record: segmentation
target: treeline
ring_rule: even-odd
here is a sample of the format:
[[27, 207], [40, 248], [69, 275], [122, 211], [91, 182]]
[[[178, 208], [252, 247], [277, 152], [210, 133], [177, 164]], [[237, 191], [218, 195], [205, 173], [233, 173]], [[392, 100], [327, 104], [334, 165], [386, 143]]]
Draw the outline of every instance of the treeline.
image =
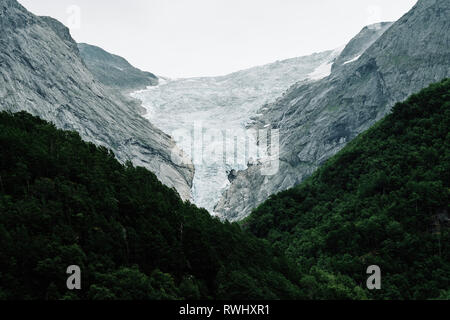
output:
[[[175, 192], [161, 184], [153, 174], [143, 168], [120, 164], [109, 150], [82, 141], [77, 133], [58, 130], [51, 124], [25, 113], [0, 113], [0, 299], [342, 299], [450, 299], [449, 207], [450, 191], [450, 80], [445, 80], [426, 89], [394, 107], [393, 113], [351, 143], [300, 186], [272, 197], [243, 222], [246, 232], [237, 224], [223, 223], [188, 202], [183, 203]], [[66, 286], [66, 267], [77, 264], [82, 269], [82, 291], [69, 291]], [[366, 288], [366, 268], [371, 265], [379, 265], [382, 272], [382, 290], [370, 291]]]
[[[51, 124], [25, 113], [13, 114], [2, 112], [0, 119], [0, 299], [248, 299], [296, 299], [304, 295], [298, 286], [298, 273], [283, 255], [270, 247], [267, 243], [242, 230], [237, 224], [223, 223], [188, 202], [183, 203], [175, 192], [161, 184], [151, 172], [129, 164], [121, 165], [109, 150], [82, 141], [77, 133], [58, 130]], [[81, 267], [82, 291], [69, 291], [66, 286], [66, 268], [72, 264]]]
[[[300, 186], [274, 196], [254, 211], [244, 224], [248, 230], [257, 236], [268, 240], [276, 251], [284, 252], [289, 258], [294, 260], [301, 275], [300, 285], [310, 299], [358, 299], [362, 298], [383, 299], [450, 299], [449, 203], [450, 194], [450, 80], [447, 79], [426, 89], [395, 106], [392, 113], [351, 143]], [[379, 265], [382, 273], [382, 289], [373, 291], [366, 290], [366, 268], [371, 265]]]

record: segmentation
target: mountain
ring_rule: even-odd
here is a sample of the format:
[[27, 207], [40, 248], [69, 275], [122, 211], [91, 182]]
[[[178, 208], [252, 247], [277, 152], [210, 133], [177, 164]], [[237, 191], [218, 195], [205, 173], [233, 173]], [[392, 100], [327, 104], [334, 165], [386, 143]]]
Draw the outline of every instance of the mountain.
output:
[[112, 88], [105, 86], [96, 79], [88, 69], [80, 56], [77, 45], [71, 37], [68, 28], [50, 17], [38, 17], [30, 13], [15, 0], [0, 0], [0, 110], [18, 111], [24, 110], [56, 124], [59, 128], [75, 130], [86, 140], [111, 149], [122, 162], [129, 160], [154, 172], [163, 183], [176, 189], [184, 199], [190, 199], [190, 192], [194, 171], [192, 164], [182, 163], [177, 159], [183, 156], [171, 138], [155, 127], [141, 116], [142, 109], [139, 105]]
[[[254, 234], [271, 242], [276, 249], [285, 252], [289, 258], [295, 259], [298, 269], [302, 274], [301, 287], [307, 290], [311, 299], [341, 299], [350, 297], [359, 290], [365, 290], [372, 299], [448, 299], [450, 295], [450, 214], [450, 79], [430, 86], [394, 107], [393, 112], [366, 132], [360, 135], [299, 186], [271, 197], [268, 201], [257, 208], [245, 222], [246, 228]], [[365, 287], [367, 277], [366, 270], [371, 264], [381, 268], [381, 290], [367, 291]]]
[[[300, 82], [293, 86], [275, 102], [260, 110], [261, 116], [257, 121], [255, 128], [271, 127], [279, 130], [280, 140], [280, 158], [278, 174], [263, 177], [260, 166], [253, 166], [238, 173], [232, 184], [224, 194], [215, 209], [222, 217], [232, 220], [238, 220], [247, 216], [251, 210], [261, 203], [271, 195], [297, 185], [310, 175], [328, 159], [342, 149], [346, 144], [390, 112], [396, 102], [401, 101], [429, 84], [450, 76], [450, 2], [445, 0], [419, 0], [411, 10], [391, 26], [375, 41], [358, 57], [359, 53], [365, 46], [357, 43], [358, 38], [371, 39], [360, 35], [350, 42], [339, 57], [329, 76], [317, 81]], [[339, 60], [349, 62], [340, 64]], [[368, 33], [364, 29], [361, 34]], [[354, 45], [360, 48], [355, 50]]]
[[377, 23], [364, 27], [346, 46], [334, 63], [332, 67], [332, 70], [340, 66], [348, 64], [358, 60], [361, 55], [376, 41], [383, 35], [385, 31], [391, 27], [393, 23], [391, 22], [383, 22]]
[[[228, 134], [224, 139], [221, 137], [227, 133], [239, 134], [250, 124], [254, 122], [253, 118], [261, 106], [274, 100], [284, 92], [293, 84], [300, 80], [325, 78], [330, 72], [332, 65], [341, 50], [332, 50], [312, 55], [285, 60], [240, 71], [225, 76], [180, 79], [161, 81], [160, 85], [135, 93], [133, 96], [141, 100], [147, 111], [145, 117], [175, 139], [179, 147], [183, 149], [189, 156], [193, 157], [192, 141], [199, 144], [203, 143], [203, 158], [196, 153], [195, 174], [193, 185], [193, 200], [197, 205], [205, 208], [212, 212], [221, 194], [229, 184], [228, 173], [234, 170], [246, 169], [247, 161], [235, 161], [228, 155], [226, 164], [222, 161], [216, 161], [215, 157], [210, 155], [223, 146], [223, 139], [228, 146], [234, 142], [234, 137]], [[194, 124], [203, 127], [203, 135], [193, 134]], [[213, 140], [208, 137], [208, 132], [219, 132]], [[237, 158], [244, 156], [245, 150], [238, 150]], [[240, 135], [238, 139], [246, 139]], [[254, 143], [251, 139], [248, 143]]]
[[144, 89], [149, 86], [153, 86], [158, 84], [158, 78], [152, 73], [142, 71], [134, 67], [125, 59], [119, 56], [111, 54], [96, 46], [80, 43], [78, 46], [80, 54], [83, 60], [88, 68], [98, 81], [107, 86], [127, 91], [134, 91]]
[[[214, 299], [300, 299], [304, 294], [297, 284], [297, 272], [284, 257], [271, 248], [267, 243], [243, 231], [235, 224], [223, 223], [188, 202], [183, 202], [174, 191], [162, 184], [154, 174], [143, 168], [120, 164], [106, 148], [83, 142], [77, 133], [59, 130], [49, 123], [24, 112], [13, 114], [0, 111], [0, 249], [0, 300], [81, 300]], [[67, 267], [75, 264], [81, 268], [81, 290], [69, 291], [66, 285]]]

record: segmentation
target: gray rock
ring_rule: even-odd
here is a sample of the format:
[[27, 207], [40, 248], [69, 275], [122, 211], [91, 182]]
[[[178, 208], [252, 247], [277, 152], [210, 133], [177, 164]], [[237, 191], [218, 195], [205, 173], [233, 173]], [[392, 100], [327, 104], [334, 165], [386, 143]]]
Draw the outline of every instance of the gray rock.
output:
[[79, 43], [78, 47], [82, 58], [88, 68], [97, 80], [103, 84], [110, 87], [117, 88], [126, 92], [144, 89], [149, 86], [154, 86], [158, 84], [158, 78], [152, 73], [142, 71], [134, 67], [125, 59], [119, 56], [111, 54], [100, 48], [89, 44]]
[[122, 163], [130, 159], [134, 164], [143, 166], [154, 172], [163, 183], [176, 189], [183, 199], [190, 199], [190, 192], [194, 171], [192, 164], [178, 165], [178, 160], [172, 161], [172, 154], [182, 157], [182, 153], [178, 149], [172, 139], [139, 115], [140, 110], [136, 103], [128, 103], [121, 93], [107, 87], [95, 79], [82, 60], [76, 45], [67, 28], [55, 20], [47, 17], [38, 17], [30, 13], [15, 0], [0, 0], [0, 110], [8, 110], [14, 112], [24, 110], [52, 122], [59, 128], [78, 131], [83, 139], [111, 149]]
[[[240, 172], [217, 205], [215, 209], [223, 218], [234, 221], [246, 217], [252, 210], [269, 196], [300, 183], [328, 159], [339, 151], [350, 141], [388, 114], [396, 102], [401, 101], [430, 84], [450, 76], [450, 0], [419, 0], [414, 8], [382, 34], [372, 34], [379, 37], [375, 42], [372, 37], [359, 36], [363, 41], [358, 41], [358, 36], [348, 45], [356, 47], [346, 48], [337, 60], [330, 76], [317, 81], [305, 81], [292, 86], [285, 95], [269, 106], [257, 123], [257, 127], [269, 123], [280, 130], [280, 168], [276, 175], [265, 177], [261, 175], [260, 167], [254, 166]], [[367, 47], [359, 59], [343, 64], [350, 58]]]
[[354, 61], [358, 58], [388, 29], [392, 26], [393, 22], [382, 22], [367, 26], [346, 45], [344, 49], [340, 55], [336, 60], [332, 67], [332, 71], [341, 66], [350, 63]]

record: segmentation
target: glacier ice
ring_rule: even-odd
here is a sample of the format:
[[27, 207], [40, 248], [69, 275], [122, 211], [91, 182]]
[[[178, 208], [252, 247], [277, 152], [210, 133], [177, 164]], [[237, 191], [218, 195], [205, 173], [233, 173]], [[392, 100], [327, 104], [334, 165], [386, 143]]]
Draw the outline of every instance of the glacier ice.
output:
[[[146, 111], [145, 118], [166, 133], [172, 136], [180, 148], [192, 159], [196, 169], [192, 191], [192, 199], [195, 204], [206, 209], [214, 215], [214, 208], [223, 192], [229, 185], [228, 173], [233, 169], [237, 171], [246, 169], [248, 161], [258, 156], [255, 152], [256, 140], [254, 135], [244, 130], [259, 114], [265, 113], [264, 105], [278, 98], [292, 85], [299, 81], [317, 79], [329, 73], [332, 64], [339, 52], [334, 50], [302, 57], [285, 60], [217, 77], [201, 77], [170, 80], [166, 78], [157, 86], [134, 92], [132, 96], [141, 100]], [[236, 150], [230, 159], [230, 151]], [[265, 128], [270, 128], [271, 124], [266, 124]]]

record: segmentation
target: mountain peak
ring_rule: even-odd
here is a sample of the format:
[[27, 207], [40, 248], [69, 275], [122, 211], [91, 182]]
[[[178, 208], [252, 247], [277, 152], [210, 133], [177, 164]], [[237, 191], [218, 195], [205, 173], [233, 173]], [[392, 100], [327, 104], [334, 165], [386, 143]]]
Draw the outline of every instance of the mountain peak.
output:
[[288, 90], [284, 96], [268, 106], [260, 118], [259, 123], [271, 124], [272, 128], [279, 128], [280, 142], [280, 160], [278, 173], [272, 176], [262, 176], [260, 168], [252, 167], [239, 173], [215, 208], [222, 217], [232, 220], [242, 219], [271, 194], [275, 194], [302, 182], [327, 160], [360, 134], [388, 114], [395, 104], [432, 83], [450, 76], [450, 48], [448, 44], [450, 40], [450, 0], [421, 0], [407, 13], [395, 23], [382, 23], [380, 29], [365, 27], [346, 47], [335, 63], [330, 76], [318, 81], [300, 83]]
[[392, 26], [393, 22], [380, 22], [369, 25], [365, 27], [347, 44], [342, 52], [335, 62], [332, 69], [333, 70], [338, 67], [349, 63], [355, 61], [377, 40], [378, 40], [383, 33]]
[[163, 183], [176, 189], [183, 199], [189, 199], [193, 175], [193, 165], [175, 165], [172, 161], [173, 150], [178, 151], [173, 140], [142, 117], [141, 110], [136, 102], [132, 103], [118, 91], [107, 87], [97, 80], [82, 60], [75, 42], [72, 38], [68, 28], [53, 18], [36, 16], [28, 11], [15, 0], [0, 0], [0, 39], [1, 43], [0, 58], [0, 110], [16, 111], [26, 111], [53, 123], [59, 128], [77, 131], [84, 139], [112, 150], [121, 162], [131, 161], [154, 172]]
[[142, 71], [134, 67], [125, 59], [119, 56], [110, 53], [99, 47], [83, 43], [79, 43], [78, 46], [81, 56], [89, 69], [94, 75], [98, 81], [108, 86], [124, 90], [125, 91], [132, 91], [144, 89], [149, 86], [153, 86], [158, 84], [158, 78], [152, 73]]
[[59, 21], [51, 17], [45, 16], [40, 16], [39, 18], [45, 22], [56, 34], [72, 51], [78, 53], [78, 47], [75, 41], [71, 36], [69, 28]]

